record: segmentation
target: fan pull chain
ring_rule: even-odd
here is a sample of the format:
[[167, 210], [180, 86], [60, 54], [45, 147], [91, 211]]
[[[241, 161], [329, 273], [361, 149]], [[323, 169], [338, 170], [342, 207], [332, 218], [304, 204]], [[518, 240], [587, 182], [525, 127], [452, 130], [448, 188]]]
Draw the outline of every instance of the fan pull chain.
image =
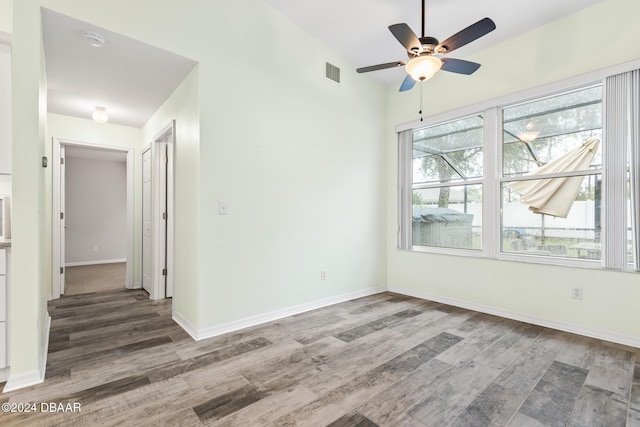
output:
[[420, 108], [419, 113], [420, 117], [420, 121], [423, 121], [423, 81], [420, 81]]

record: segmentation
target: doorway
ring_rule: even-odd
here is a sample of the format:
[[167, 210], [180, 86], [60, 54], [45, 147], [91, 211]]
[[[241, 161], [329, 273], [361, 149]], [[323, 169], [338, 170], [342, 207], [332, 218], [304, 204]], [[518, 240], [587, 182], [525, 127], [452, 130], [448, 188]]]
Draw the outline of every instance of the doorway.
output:
[[142, 286], [149, 294], [150, 298], [155, 300], [173, 297], [173, 151], [175, 135], [175, 121], [171, 121], [164, 129], [159, 132], [151, 143], [141, 152], [142, 178], [142, 216], [141, 220], [142, 236], [142, 252], [141, 256], [142, 272]]
[[[134, 216], [133, 189], [133, 149], [93, 144], [82, 142], [70, 141], [54, 138], [53, 143], [53, 282], [51, 298], [56, 299], [65, 293], [65, 286], [67, 267], [71, 259], [73, 266], [96, 264], [105, 264], [119, 262], [125, 262], [125, 288], [133, 288], [133, 235]], [[76, 235], [82, 235], [80, 221], [76, 218], [72, 224], [68, 222], [67, 210], [68, 202], [65, 189], [68, 176], [67, 164], [71, 158], [67, 158], [70, 150], [88, 159], [103, 159], [105, 164], [111, 161], [124, 162], [126, 173], [126, 203], [124, 203], [126, 211], [126, 220], [118, 223], [117, 228], [126, 228], [124, 245], [119, 239], [114, 241], [121, 247], [114, 249], [105, 244], [80, 244], [83, 250], [87, 251], [86, 261], [79, 261], [72, 259], [77, 255], [66, 253], [69, 246], [69, 226], [74, 227], [74, 232], [79, 231]], [[86, 226], [96, 228], [92, 221], [100, 222], [88, 211], [86, 217], [82, 219]], [[123, 249], [125, 254], [122, 260]], [[112, 255], [115, 251], [117, 255]]]

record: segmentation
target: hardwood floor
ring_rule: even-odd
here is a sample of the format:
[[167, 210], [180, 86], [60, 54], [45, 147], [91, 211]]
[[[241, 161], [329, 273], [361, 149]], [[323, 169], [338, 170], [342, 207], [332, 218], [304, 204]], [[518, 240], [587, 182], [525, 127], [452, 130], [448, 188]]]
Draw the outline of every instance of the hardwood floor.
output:
[[[35, 402], [36, 413], [0, 413], [0, 425], [60, 425], [305, 426], [640, 426], [640, 350], [431, 302], [388, 293], [353, 300], [195, 343], [171, 318], [171, 301], [150, 302], [143, 291], [120, 290], [64, 297], [48, 304], [52, 320], [46, 381], [40, 385], [0, 395], [1, 403]], [[80, 411], [73, 411], [73, 404], [80, 404]]]

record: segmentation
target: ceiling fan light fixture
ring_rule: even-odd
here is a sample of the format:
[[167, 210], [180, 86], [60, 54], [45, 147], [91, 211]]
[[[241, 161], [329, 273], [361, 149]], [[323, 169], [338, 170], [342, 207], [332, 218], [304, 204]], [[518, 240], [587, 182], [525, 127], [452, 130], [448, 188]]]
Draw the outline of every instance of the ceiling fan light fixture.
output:
[[109, 118], [105, 108], [104, 107], [96, 106], [92, 115], [93, 120], [98, 123], [105, 123], [107, 122]]
[[421, 56], [411, 59], [405, 66], [407, 72], [415, 81], [422, 81], [430, 79], [442, 66], [442, 62], [439, 58], [429, 55]]

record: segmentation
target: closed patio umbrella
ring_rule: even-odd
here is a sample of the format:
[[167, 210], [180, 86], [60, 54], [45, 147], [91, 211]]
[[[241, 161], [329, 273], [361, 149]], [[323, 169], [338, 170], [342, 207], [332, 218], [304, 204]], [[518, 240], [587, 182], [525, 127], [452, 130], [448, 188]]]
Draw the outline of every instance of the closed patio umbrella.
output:
[[[557, 217], [566, 218], [579, 189], [584, 176], [575, 177], [554, 178], [520, 181], [509, 183], [508, 187], [520, 193], [521, 197], [520, 202], [529, 205], [529, 209], [535, 213], [551, 215]], [[534, 170], [524, 176], [534, 176], [538, 175], [587, 170], [599, 147], [600, 140], [591, 140]]]

